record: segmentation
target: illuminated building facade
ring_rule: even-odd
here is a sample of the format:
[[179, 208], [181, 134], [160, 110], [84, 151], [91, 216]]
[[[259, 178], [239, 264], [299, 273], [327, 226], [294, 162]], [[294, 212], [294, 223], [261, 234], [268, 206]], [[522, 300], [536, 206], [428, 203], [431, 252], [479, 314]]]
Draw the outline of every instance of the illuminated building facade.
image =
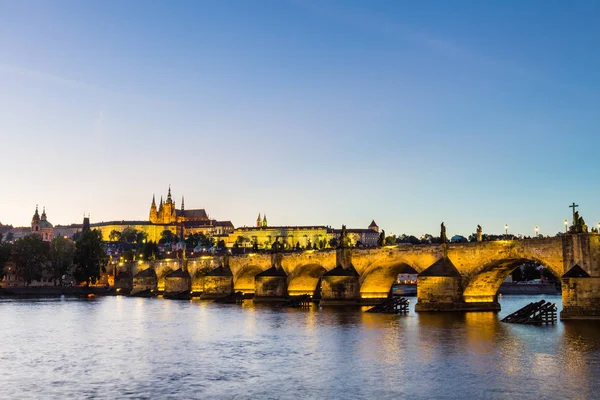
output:
[[[226, 247], [233, 247], [236, 243], [240, 247], [253, 247], [255, 243], [259, 249], [269, 249], [276, 240], [283, 245], [285, 249], [290, 249], [299, 245], [301, 248], [314, 247], [315, 243], [318, 249], [330, 247], [330, 240], [334, 238], [339, 239], [341, 233], [341, 229], [336, 229], [326, 226], [268, 226], [265, 214], [261, 219], [260, 213], [254, 227], [238, 227], [225, 239]], [[347, 229], [350, 245], [353, 246], [361, 245], [366, 246], [377, 246], [379, 235], [379, 228], [373, 221], [367, 229]]]

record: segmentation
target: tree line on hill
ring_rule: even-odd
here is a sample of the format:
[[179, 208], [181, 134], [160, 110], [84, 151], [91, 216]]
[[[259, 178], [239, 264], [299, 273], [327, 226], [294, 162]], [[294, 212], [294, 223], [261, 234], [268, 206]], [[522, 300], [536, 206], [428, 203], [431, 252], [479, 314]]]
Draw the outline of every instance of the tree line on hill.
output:
[[[107, 259], [101, 232], [97, 230], [89, 230], [81, 233], [75, 242], [61, 236], [57, 236], [50, 242], [43, 241], [40, 235], [32, 233], [14, 241], [7, 241], [4, 235], [0, 233], [0, 280], [7, 274], [12, 274], [27, 284], [46, 278], [50, 279], [62, 285], [64, 278], [73, 278], [80, 282], [86, 282], [86, 285], [95, 284], [105, 270]], [[12, 272], [4, 267], [10, 262], [14, 269]]]

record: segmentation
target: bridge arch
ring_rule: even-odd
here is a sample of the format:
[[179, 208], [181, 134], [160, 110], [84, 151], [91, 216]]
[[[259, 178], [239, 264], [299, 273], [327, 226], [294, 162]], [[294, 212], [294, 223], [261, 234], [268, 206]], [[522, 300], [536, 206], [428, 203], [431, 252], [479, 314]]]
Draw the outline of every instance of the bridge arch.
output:
[[465, 302], [496, 302], [499, 289], [502, 283], [516, 268], [525, 263], [530, 262], [542, 265], [548, 269], [555, 277], [560, 278], [562, 275], [562, 266], [553, 265], [535, 257], [528, 256], [524, 257], [505, 258], [491, 261], [483, 265], [463, 280], [464, 285], [463, 296]]
[[379, 263], [375, 262], [365, 270], [361, 276], [360, 281], [361, 284], [360, 291], [361, 298], [385, 298], [389, 296], [392, 286], [401, 272], [418, 274], [417, 269], [405, 262], [401, 261], [394, 261], [396, 262]]
[[257, 265], [246, 265], [240, 269], [236, 274], [235, 272], [233, 283], [234, 287], [234, 291], [241, 291], [245, 293], [254, 293], [255, 289], [255, 276], [264, 270]]
[[315, 263], [300, 265], [294, 269], [292, 274], [288, 278], [288, 293], [293, 296], [296, 295], [303, 295], [305, 294], [314, 295], [319, 281], [326, 270], [322, 265]]

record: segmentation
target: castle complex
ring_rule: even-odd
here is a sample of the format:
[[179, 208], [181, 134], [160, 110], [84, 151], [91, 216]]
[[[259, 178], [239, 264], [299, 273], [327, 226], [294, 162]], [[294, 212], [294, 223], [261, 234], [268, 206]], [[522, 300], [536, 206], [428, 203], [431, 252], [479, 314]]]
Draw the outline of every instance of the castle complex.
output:
[[[187, 236], [196, 232], [215, 237], [226, 236], [234, 231], [233, 224], [229, 221], [220, 221], [210, 218], [204, 209], [185, 210], [183, 197], [181, 207], [177, 209], [169, 187], [165, 202], [162, 198], [157, 208], [154, 195], [150, 207], [149, 220], [125, 220], [93, 223], [89, 226], [93, 229], [99, 229], [102, 233], [104, 240], [108, 240], [112, 231], [122, 232], [126, 228], [132, 228], [147, 234], [147, 240], [157, 242], [161, 239], [163, 231], [168, 230], [174, 234]], [[72, 237], [77, 232], [82, 230], [82, 224], [61, 225], [53, 226], [47, 220], [45, 209], [40, 218], [37, 207], [32, 219], [31, 228], [26, 227], [12, 228], [13, 239], [18, 239], [30, 233], [39, 233], [45, 241], [50, 241], [56, 236]]]
[[[186, 209], [183, 196], [179, 209], [176, 205], [169, 187], [166, 197], [161, 196], [158, 206], [154, 194], [150, 207], [148, 220], [128, 220], [91, 223], [90, 228], [101, 230], [104, 240], [108, 240], [112, 231], [123, 232], [127, 227], [146, 233], [147, 240], [157, 242], [161, 239], [163, 232], [167, 230], [178, 236], [199, 233], [224, 241], [227, 247], [257, 247], [261, 249], [270, 249], [273, 243], [277, 241], [287, 249], [296, 247], [309, 248], [321, 248], [330, 247], [330, 240], [340, 238], [341, 230], [325, 226], [269, 226], [266, 214], [258, 215], [255, 226], [234, 228], [232, 221], [220, 221], [210, 218], [204, 209]], [[61, 225], [53, 226], [47, 219], [45, 209], [40, 217], [37, 206], [30, 227], [24, 227], [11, 229], [15, 240], [33, 232], [39, 234], [44, 241], [50, 241], [56, 236], [71, 237], [83, 228], [81, 224]], [[350, 245], [376, 246], [379, 238], [379, 226], [373, 221], [367, 229], [347, 229]]]
[[153, 197], [150, 209], [149, 221], [154, 224], [166, 224], [194, 222], [210, 221], [206, 212], [204, 209], [185, 210], [184, 205], [184, 199], [182, 196], [181, 209], [176, 209], [175, 203], [172, 199], [170, 186], [166, 200], [163, 204], [162, 195], [158, 209], [155, 202], [155, 197]]

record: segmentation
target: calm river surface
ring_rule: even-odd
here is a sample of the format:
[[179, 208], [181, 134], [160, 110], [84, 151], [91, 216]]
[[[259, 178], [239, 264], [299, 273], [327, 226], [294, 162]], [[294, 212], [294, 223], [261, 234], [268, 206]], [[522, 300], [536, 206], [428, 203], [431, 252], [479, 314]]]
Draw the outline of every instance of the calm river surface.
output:
[[[345, 309], [333, 308], [302, 310], [252, 305], [219, 305], [210, 302], [111, 297], [83, 300], [72, 299], [0, 300], [0, 398], [136, 398], [335, 399], [496, 399], [600, 399], [600, 323], [560, 323], [547, 327], [509, 325], [498, 321], [504, 316], [541, 296], [503, 296], [501, 313], [419, 314], [412, 312], [406, 316], [367, 314], [357, 308]], [[548, 300], [555, 300], [560, 305], [560, 296], [543, 296]]]

